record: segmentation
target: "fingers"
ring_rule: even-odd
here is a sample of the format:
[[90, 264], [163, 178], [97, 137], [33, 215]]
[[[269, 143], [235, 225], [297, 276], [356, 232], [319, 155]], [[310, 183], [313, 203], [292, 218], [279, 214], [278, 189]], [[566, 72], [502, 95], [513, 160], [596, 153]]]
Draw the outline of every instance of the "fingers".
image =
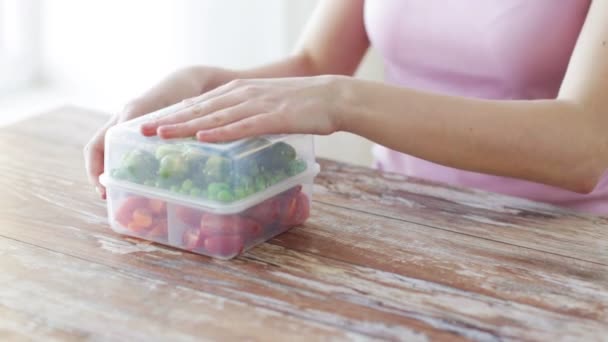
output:
[[94, 185], [97, 191], [102, 198], [105, 199], [105, 189], [99, 181], [99, 176], [103, 173], [104, 165], [104, 160], [103, 151], [99, 146], [99, 144], [96, 144], [92, 146], [91, 145], [88, 155], [89, 160], [87, 164], [87, 172], [90, 183]]
[[240, 102], [239, 96], [228, 96], [228, 93], [240, 83], [235, 81], [194, 98], [187, 99], [183, 101], [185, 108], [173, 113], [153, 120], [145, 123], [140, 127], [141, 133], [146, 136], [152, 136], [158, 134], [158, 129], [160, 126], [169, 125], [185, 122], [208, 114], [226, 107], [230, 107]]
[[95, 135], [84, 148], [84, 152], [85, 166], [89, 182], [95, 186], [97, 191], [102, 198], [105, 199], [106, 195], [105, 187], [99, 182], [99, 176], [104, 172], [104, 148], [105, 134], [108, 129], [117, 123], [118, 118], [115, 116], [106, 123]]
[[280, 116], [274, 113], [266, 113], [264, 114], [257, 114], [221, 127], [211, 129], [197, 132], [196, 136], [199, 141], [206, 142], [213, 142], [230, 141], [253, 136], [268, 134], [291, 133], [288, 127], [283, 124], [283, 120], [280, 119]]
[[247, 101], [234, 106], [218, 110], [210, 114], [181, 123], [170, 125], [163, 125], [158, 128], [158, 135], [164, 139], [191, 137], [195, 135], [197, 131], [206, 130], [222, 126], [244, 119], [254, 114], [254, 109]]

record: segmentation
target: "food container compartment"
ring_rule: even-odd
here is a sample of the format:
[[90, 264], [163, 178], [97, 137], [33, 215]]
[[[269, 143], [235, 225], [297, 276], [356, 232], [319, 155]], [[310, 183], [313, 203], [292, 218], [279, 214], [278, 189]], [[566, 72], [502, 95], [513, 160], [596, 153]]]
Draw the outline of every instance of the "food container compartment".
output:
[[226, 211], [226, 208], [203, 208], [195, 204], [173, 199], [163, 199], [146, 192], [123, 188], [104, 178], [107, 187], [109, 219], [111, 227], [116, 232], [168, 245], [200, 254], [222, 259], [231, 259], [252, 247], [305, 222], [310, 214], [312, 182], [313, 178], [309, 176], [301, 182], [252, 206], [242, 209], [236, 208]]
[[161, 199], [143, 196], [132, 192], [118, 189], [112, 186], [108, 186], [108, 203], [109, 219], [112, 229], [119, 233], [157, 242], [167, 244], [168, 242], [168, 213], [167, 202]]
[[220, 143], [202, 143], [192, 139], [180, 139], [164, 140], [157, 137], [144, 137], [140, 132], [139, 128], [144, 119], [161, 114], [153, 113], [140, 118], [111, 128], [106, 136], [105, 172], [113, 179], [140, 185], [190, 197], [194, 200], [204, 201], [211, 206], [213, 202], [223, 204], [238, 202], [299, 175], [315, 167], [313, 144], [311, 135], [273, 135]]
[[176, 106], [112, 127], [106, 135], [105, 171], [101, 179], [108, 191], [108, 210], [111, 227], [117, 232], [165, 244], [218, 258], [229, 259], [247, 249], [305, 221], [310, 213], [312, 183], [320, 167], [315, 162], [312, 135], [273, 135], [220, 143], [201, 143], [192, 138], [165, 140], [155, 137], [144, 137], [138, 129], [143, 120], [155, 116], [161, 116], [175, 110]]

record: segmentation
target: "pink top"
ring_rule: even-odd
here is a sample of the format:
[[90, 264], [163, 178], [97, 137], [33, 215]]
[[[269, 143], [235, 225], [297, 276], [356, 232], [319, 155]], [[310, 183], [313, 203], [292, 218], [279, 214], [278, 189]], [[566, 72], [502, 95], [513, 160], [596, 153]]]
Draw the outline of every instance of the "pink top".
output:
[[[539, 99], [556, 97], [576, 41], [587, 14], [590, 0], [540, 0], [377, 0], [365, 2], [365, 22], [370, 41], [383, 57], [387, 82], [396, 85], [447, 94], [488, 99]], [[604, 177], [592, 194], [584, 195], [532, 182], [464, 171], [435, 164], [376, 145], [373, 149], [376, 167], [383, 170], [404, 173], [408, 175], [452, 184], [473, 187], [602, 214], [608, 213], [608, 176]]]

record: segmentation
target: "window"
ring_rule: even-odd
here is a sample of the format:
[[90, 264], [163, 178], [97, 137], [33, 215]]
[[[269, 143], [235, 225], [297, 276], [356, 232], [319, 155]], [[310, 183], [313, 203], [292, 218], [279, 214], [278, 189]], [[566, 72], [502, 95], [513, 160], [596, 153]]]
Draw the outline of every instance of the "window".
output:
[[24, 87], [29, 85], [36, 80], [40, 62], [39, 25], [40, 20], [39, 11], [39, 0], [0, 0], [0, 93], [7, 90], [12, 90]]

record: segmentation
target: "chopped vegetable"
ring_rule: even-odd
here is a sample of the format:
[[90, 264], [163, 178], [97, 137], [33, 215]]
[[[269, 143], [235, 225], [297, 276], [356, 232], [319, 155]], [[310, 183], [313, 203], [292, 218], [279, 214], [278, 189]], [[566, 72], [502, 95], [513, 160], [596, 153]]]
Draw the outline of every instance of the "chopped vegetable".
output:
[[243, 199], [305, 171], [307, 167], [306, 161], [298, 158], [294, 147], [284, 142], [269, 144], [268, 140], [260, 138], [238, 145], [227, 151], [214, 149], [194, 143], [187, 142], [162, 144], [154, 149], [154, 154], [142, 149], [135, 149], [125, 154], [120, 167], [111, 171], [111, 176], [114, 178], [158, 188], [189, 196], [227, 203]]

